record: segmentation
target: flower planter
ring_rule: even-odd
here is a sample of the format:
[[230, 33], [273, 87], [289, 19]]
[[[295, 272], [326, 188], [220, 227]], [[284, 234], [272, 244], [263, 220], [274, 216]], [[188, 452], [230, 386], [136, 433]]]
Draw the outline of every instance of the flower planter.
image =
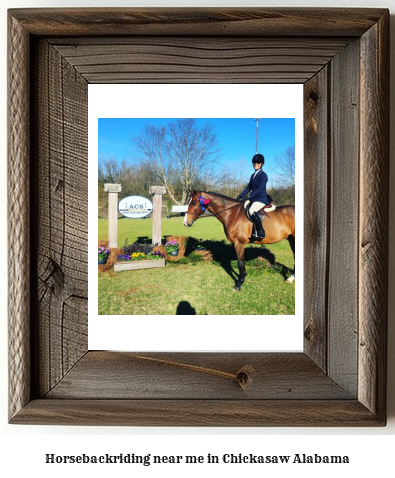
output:
[[179, 250], [179, 242], [175, 240], [167, 240], [167, 241], [164, 246], [166, 253], [169, 256], [175, 257], [178, 256]]
[[114, 263], [114, 271], [117, 272], [132, 270], [136, 270], [143, 269], [163, 267], [165, 266], [165, 259], [158, 259], [156, 260], [148, 260], [132, 261], [118, 262]]
[[110, 255], [111, 251], [110, 249], [105, 247], [106, 246], [100, 246], [99, 244], [98, 249], [98, 265], [103, 265], [107, 263], [108, 256]]

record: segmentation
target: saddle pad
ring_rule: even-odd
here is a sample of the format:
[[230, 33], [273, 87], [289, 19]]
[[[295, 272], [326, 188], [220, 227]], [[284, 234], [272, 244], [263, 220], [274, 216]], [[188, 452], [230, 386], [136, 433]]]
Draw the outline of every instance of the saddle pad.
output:
[[[264, 220], [265, 214], [266, 213], [274, 211], [276, 209], [276, 205], [272, 204], [258, 211], [258, 215], [262, 222]], [[247, 217], [250, 222], [253, 222], [251, 216], [250, 217], [249, 207], [247, 207], [245, 211]]]
[[276, 209], [276, 205], [272, 204], [268, 206], [267, 206], [263, 209], [260, 211], [265, 212], [271, 212], [275, 210]]

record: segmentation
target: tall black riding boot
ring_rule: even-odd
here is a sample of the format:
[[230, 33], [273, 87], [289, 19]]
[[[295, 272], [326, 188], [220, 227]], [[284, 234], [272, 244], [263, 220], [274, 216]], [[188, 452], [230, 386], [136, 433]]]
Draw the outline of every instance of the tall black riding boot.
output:
[[262, 223], [258, 215], [259, 214], [255, 212], [251, 214], [251, 217], [253, 221], [255, 228], [256, 232], [257, 233], [253, 234], [256, 238], [257, 240], [261, 240], [265, 238], [265, 232], [263, 228]]

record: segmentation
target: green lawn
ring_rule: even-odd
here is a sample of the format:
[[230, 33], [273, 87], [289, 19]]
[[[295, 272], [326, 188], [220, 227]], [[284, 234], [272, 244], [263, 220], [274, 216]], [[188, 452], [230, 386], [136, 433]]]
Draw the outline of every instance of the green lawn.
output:
[[[225, 238], [222, 224], [216, 218], [212, 217], [202, 218], [195, 222], [194, 227], [186, 228], [183, 224], [183, 217], [174, 217], [170, 219], [162, 218], [162, 237], [174, 235], [177, 236], [189, 236], [198, 239], [208, 239], [221, 240]], [[118, 247], [124, 245], [126, 238], [131, 243], [152, 238], [152, 218], [132, 220], [132, 219], [123, 218], [118, 220]], [[98, 240], [106, 240], [108, 236], [108, 223], [107, 219], [99, 219], [98, 224]]]
[[[99, 314], [112, 315], [172, 315], [180, 313], [179, 306], [188, 303], [192, 311], [198, 315], [293, 315], [295, 306], [295, 285], [284, 282], [293, 267], [293, 256], [287, 241], [267, 246], [246, 246], [246, 257], [247, 277], [241, 292], [233, 292], [233, 288], [238, 270], [233, 245], [226, 240], [221, 223], [214, 218], [201, 219], [191, 228], [185, 228], [181, 217], [162, 220], [162, 236], [185, 236], [189, 238], [186, 257], [193, 257], [193, 239], [202, 239], [213, 254], [214, 262], [167, 263], [166, 267], [116, 273], [112, 272], [99, 274]], [[152, 237], [152, 219], [134, 220], [120, 219], [118, 223], [118, 241], [121, 246], [127, 238], [129, 243], [148, 239]], [[105, 239], [107, 235], [107, 220], [99, 220], [99, 239]]]

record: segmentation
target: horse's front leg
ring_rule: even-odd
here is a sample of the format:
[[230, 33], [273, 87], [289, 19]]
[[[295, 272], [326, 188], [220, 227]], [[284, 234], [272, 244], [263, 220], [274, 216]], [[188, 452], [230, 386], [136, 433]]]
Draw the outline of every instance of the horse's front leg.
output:
[[240, 291], [241, 287], [245, 280], [245, 278], [247, 274], [245, 264], [244, 255], [245, 249], [245, 245], [235, 241], [234, 246], [235, 248], [238, 265], [239, 271], [239, 276], [237, 281], [233, 289], [235, 291]]

